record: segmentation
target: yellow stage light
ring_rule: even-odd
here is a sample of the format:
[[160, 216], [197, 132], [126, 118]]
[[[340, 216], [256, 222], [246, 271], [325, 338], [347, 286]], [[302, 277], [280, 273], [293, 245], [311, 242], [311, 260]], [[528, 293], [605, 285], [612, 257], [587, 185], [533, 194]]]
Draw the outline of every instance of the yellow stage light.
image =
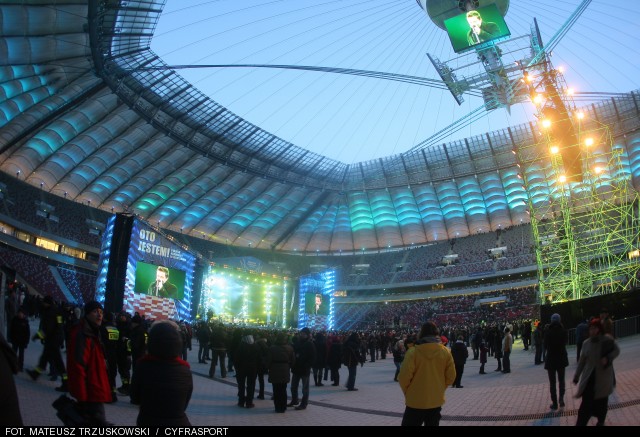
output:
[[558, 178], [558, 179], [560, 183], [565, 183], [566, 181], [566, 176], [562, 175]]
[[584, 119], [584, 113], [582, 112], [577, 112], [576, 115], [577, 118], [581, 120], [582, 119]]
[[550, 151], [552, 154], [556, 154], [559, 153], [559, 147], [557, 146], [551, 146]]
[[549, 128], [551, 125], [551, 121], [549, 119], [546, 119], [542, 120], [542, 127], [545, 128]]
[[592, 146], [594, 143], [594, 142], [593, 138], [590, 137], [585, 139], [585, 145], [588, 147]]

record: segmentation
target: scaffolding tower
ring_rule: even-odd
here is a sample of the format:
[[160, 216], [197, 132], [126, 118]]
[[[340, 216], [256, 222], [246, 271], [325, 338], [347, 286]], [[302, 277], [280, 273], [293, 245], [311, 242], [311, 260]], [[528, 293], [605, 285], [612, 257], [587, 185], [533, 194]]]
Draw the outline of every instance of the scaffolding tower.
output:
[[586, 118], [576, 110], [561, 74], [547, 62], [547, 68], [535, 78], [524, 75], [532, 101], [537, 102], [538, 131], [535, 142], [516, 146], [515, 151], [528, 198], [529, 213], [534, 237], [539, 279], [539, 297], [541, 303], [555, 303], [632, 289], [637, 285], [639, 228], [638, 223], [638, 194], [631, 184], [631, 175], [623, 166], [623, 149], [615, 145], [611, 127]]

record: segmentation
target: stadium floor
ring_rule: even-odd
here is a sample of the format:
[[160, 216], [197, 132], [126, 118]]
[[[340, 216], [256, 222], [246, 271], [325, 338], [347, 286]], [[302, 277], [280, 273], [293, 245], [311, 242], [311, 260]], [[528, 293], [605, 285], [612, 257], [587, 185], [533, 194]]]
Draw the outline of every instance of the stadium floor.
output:
[[[196, 364], [197, 345], [190, 353], [194, 383], [194, 391], [187, 413], [192, 425], [221, 426], [400, 426], [404, 405], [401, 389], [393, 379], [395, 368], [390, 356], [359, 368], [356, 381], [357, 391], [347, 391], [343, 386], [346, 381], [346, 368], [341, 368], [341, 387], [332, 387], [329, 382], [322, 387], [311, 386], [309, 404], [306, 410], [296, 411], [291, 408], [284, 414], [274, 414], [270, 383], [266, 385], [266, 400], [254, 400], [256, 407], [251, 409], [237, 407], [237, 390], [232, 371], [227, 378], [208, 379], [208, 365]], [[485, 367], [486, 375], [479, 375], [479, 361], [468, 360], [462, 378], [463, 388], [449, 388], [446, 393], [446, 402], [442, 411], [441, 426], [559, 426], [575, 424], [580, 400], [573, 397], [576, 387], [570, 382], [576, 367], [574, 346], [569, 348], [570, 365], [566, 373], [567, 387], [566, 408], [551, 413], [547, 375], [542, 365], [535, 366], [533, 350], [523, 351], [521, 340], [517, 340], [511, 358], [511, 374], [495, 373], [496, 361], [490, 357]], [[640, 425], [640, 367], [636, 364], [640, 353], [640, 335], [619, 339], [621, 354], [615, 362], [617, 389], [609, 398], [609, 412], [605, 424], [610, 426], [625, 426]], [[60, 383], [51, 381], [44, 375], [35, 383], [23, 372], [15, 376], [24, 425], [62, 425], [51, 404], [60, 394], [53, 389]], [[128, 397], [120, 396], [117, 403], [106, 405], [107, 420], [117, 425], [135, 425], [138, 407], [129, 403]], [[39, 343], [31, 343], [26, 352], [25, 368], [34, 368], [42, 348]], [[595, 425], [595, 417], [588, 424]]]

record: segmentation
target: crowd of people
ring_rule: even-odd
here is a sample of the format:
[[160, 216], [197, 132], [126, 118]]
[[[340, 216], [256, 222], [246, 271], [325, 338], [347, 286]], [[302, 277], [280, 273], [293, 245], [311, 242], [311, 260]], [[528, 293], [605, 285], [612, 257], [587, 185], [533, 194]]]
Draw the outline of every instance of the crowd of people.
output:
[[506, 289], [500, 292], [493, 291], [489, 292], [462, 294], [450, 296], [435, 296], [429, 299], [363, 303], [357, 305], [349, 304], [338, 304], [339, 309], [335, 316], [335, 326], [362, 329], [369, 329], [373, 327], [410, 326], [417, 329], [424, 320], [433, 320], [441, 326], [446, 325], [476, 325], [497, 322], [501, 320], [517, 321], [536, 318], [539, 313], [539, 306], [537, 302], [537, 290], [535, 286]]
[[[398, 381], [407, 402], [402, 424], [407, 425], [425, 424], [438, 425], [446, 387], [462, 388], [466, 360], [480, 360], [480, 374], [486, 374], [485, 365], [490, 357], [495, 358], [498, 372], [511, 373], [510, 358], [515, 338], [521, 337], [524, 348], [535, 347], [535, 364], [543, 364], [549, 375], [551, 411], [564, 407], [567, 332], [556, 313], [546, 324], [530, 319], [514, 320], [505, 315], [490, 321], [458, 323], [455, 317], [437, 322], [438, 314], [423, 314], [432, 319], [427, 323], [402, 327], [350, 331], [290, 330], [239, 327], [220, 323], [210, 314], [192, 325], [184, 321], [148, 321], [141, 314], [107, 313], [99, 302], [89, 301], [82, 308], [54, 301], [49, 295], [35, 302], [40, 323], [36, 333], [30, 332], [27, 304], [30, 298], [21, 296], [19, 286], [12, 286], [5, 306], [11, 314], [8, 332], [12, 372], [26, 371], [35, 381], [49, 368], [51, 378], [62, 378], [57, 391], [70, 393], [77, 402], [77, 409], [88, 424], [106, 424], [104, 403], [118, 402], [118, 396], [129, 396], [132, 403], [140, 405], [137, 425], [184, 426], [190, 424], [186, 412], [194, 388], [187, 353], [194, 341], [198, 344], [197, 358], [199, 363], [209, 363], [210, 378], [226, 378], [232, 370], [238, 387], [237, 406], [253, 409], [255, 399], [265, 399], [265, 383], [272, 383], [274, 411], [283, 414], [288, 408], [303, 410], [309, 407], [310, 385], [322, 386], [329, 381], [334, 388], [341, 385], [341, 369], [346, 367], [346, 378], [343, 383], [347, 391], [357, 392], [357, 371], [363, 364], [391, 356], [395, 365], [393, 379]], [[616, 384], [612, 364], [620, 351], [613, 336], [611, 318], [604, 312], [585, 322], [587, 332], [579, 340], [578, 367], [573, 379], [583, 397], [577, 423], [586, 424], [591, 416], [596, 416], [599, 424], [604, 423], [608, 396]], [[24, 362], [24, 350], [33, 340], [42, 342], [42, 353], [36, 365], [27, 369]], [[439, 310], [452, 310], [470, 303], [472, 298], [460, 296], [456, 300], [440, 302]], [[521, 299], [526, 300], [530, 290], [521, 290]], [[426, 380], [439, 382], [426, 386]], [[116, 388], [118, 376], [122, 385]]]

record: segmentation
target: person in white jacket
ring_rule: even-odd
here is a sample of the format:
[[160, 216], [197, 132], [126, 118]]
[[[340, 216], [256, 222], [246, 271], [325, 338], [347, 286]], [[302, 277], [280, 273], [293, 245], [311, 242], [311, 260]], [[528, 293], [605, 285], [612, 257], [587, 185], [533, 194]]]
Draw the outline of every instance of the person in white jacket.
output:
[[572, 382], [579, 385], [576, 397], [581, 397], [582, 401], [578, 411], [577, 426], [586, 426], [589, 420], [594, 415], [597, 419], [597, 425], [603, 426], [606, 418], [608, 407], [608, 397], [613, 392], [615, 385], [613, 365], [613, 361], [620, 353], [619, 348], [613, 337], [604, 334], [604, 328], [599, 318], [593, 318], [589, 324], [589, 338], [583, 342], [580, 359]]

